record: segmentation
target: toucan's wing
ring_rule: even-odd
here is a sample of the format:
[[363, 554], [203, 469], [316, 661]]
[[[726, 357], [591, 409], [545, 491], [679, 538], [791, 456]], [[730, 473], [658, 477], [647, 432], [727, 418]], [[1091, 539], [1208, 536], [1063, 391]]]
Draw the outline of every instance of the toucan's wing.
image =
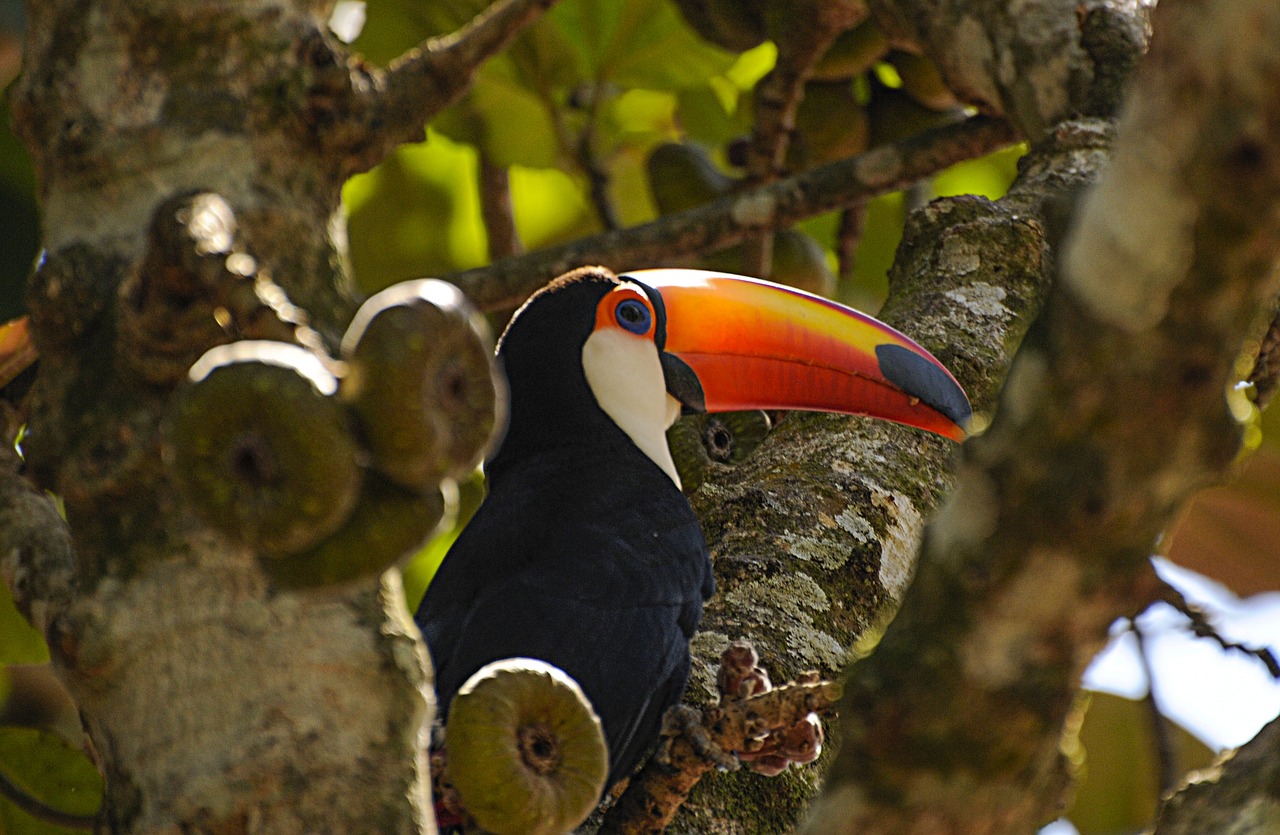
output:
[[631, 445], [625, 467], [598, 467], [596, 458], [617, 462], [617, 451], [565, 451], [503, 475], [451, 551], [426, 593], [416, 616], [431, 650], [442, 711], [467, 678], [483, 664], [505, 657], [536, 656], [563, 669], [582, 686], [604, 722], [611, 751], [611, 780], [625, 775], [655, 736], [662, 712], [679, 697], [688, 675], [687, 645], [700, 619], [702, 602], [714, 588], [704, 540], [688, 503], [663, 472]]

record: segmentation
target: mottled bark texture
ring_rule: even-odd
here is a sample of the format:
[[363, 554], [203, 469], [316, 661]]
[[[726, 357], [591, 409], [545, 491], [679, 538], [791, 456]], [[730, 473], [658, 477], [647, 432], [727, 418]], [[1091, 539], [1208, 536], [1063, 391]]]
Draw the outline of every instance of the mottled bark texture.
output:
[[1101, 115], [1115, 94], [1114, 82], [1126, 75], [1138, 46], [1145, 41], [1145, 18], [1155, 0], [1039, 0], [867, 0], [874, 19], [895, 47], [926, 54], [939, 68], [947, 84], [961, 100], [988, 114], [1005, 116], [1029, 139], [1037, 139], [1064, 119], [1078, 115]]
[[1179, 506], [1197, 487], [1222, 475], [1239, 450], [1240, 429], [1228, 412], [1225, 393], [1242, 375], [1239, 364], [1247, 339], [1259, 337], [1273, 310], [1280, 240], [1280, 8], [1270, 0], [1204, 0], [1162, 4], [1155, 15], [1154, 40], [1120, 122], [1113, 160], [1104, 178], [1085, 197], [1059, 263], [1061, 281], [1013, 364], [992, 427], [964, 446], [955, 491], [929, 529], [921, 566], [897, 617], [872, 656], [852, 667], [842, 708], [843, 744], [804, 833], [1030, 832], [1059, 812], [1068, 773], [1059, 746], [1084, 667], [1104, 642], [1112, 620], [1138, 612], [1156, 591], [1147, 555]]
[[1239, 749], [1227, 754], [1210, 768], [1191, 775], [1188, 783], [1165, 802], [1154, 828], [1154, 835], [1201, 835], [1205, 833], [1220, 833], [1224, 835], [1266, 835], [1280, 830], [1280, 718], [1270, 723], [1251, 741]]
[[[352, 311], [338, 211], [341, 184], [350, 174], [376, 163], [395, 143], [422, 133], [422, 121], [462, 93], [480, 59], [505, 45], [549, 0], [503, 2], [461, 36], [425, 46], [385, 74], [352, 61], [327, 30], [328, 0], [252, 0], [192, 3], [174, 0], [35, 0], [29, 3], [25, 74], [12, 91], [13, 118], [37, 165], [46, 255], [32, 282], [29, 300], [33, 335], [41, 354], [25, 445], [29, 475], [65, 500], [66, 527], [45, 495], [6, 471], [0, 501], [4, 524], [0, 568], [20, 605], [46, 634], [59, 671], [76, 699], [108, 783], [102, 825], [112, 831], [433, 832], [422, 740], [432, 701], [425, 651], [404, 607], [396, 572], [346, 588], [308, 593], [274, 592], [249, 552], [203, 527], [179, 501], [162, 457], [159, 428], [169, 395], [191, 361], [214, 344], [233, 340], [243, 322], [226, 306], [227, 284], [264, 269], [331, 343]], [[198, 191], [222, 195], [206, 229], [180, 196]], [[257, 311], [288, 318], [298, 311], [277, 299]]]

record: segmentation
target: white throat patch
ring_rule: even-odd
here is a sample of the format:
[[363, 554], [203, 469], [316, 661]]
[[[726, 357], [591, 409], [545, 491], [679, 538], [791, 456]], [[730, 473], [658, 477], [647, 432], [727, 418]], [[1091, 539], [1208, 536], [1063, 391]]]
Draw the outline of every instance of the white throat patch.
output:
[[586, 379], [599, 406], [633, 441], [637, 446], [667, 474], [679, 489], [681, 485], [664, 433], [680, 415], [681, 405], [668, 394], [656, 347], [651, 340], [613, 329], [595, 331], [584, 344], [582, 358]]

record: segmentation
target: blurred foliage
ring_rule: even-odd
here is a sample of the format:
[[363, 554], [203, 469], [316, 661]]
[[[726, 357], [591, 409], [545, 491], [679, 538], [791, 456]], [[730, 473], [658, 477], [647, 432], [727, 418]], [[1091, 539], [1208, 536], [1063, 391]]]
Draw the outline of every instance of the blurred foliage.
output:
[[[1082, 835], [1118, 835], [1142, 831], [1154, 818], [1160, 795], [1159, 767], [1152, 728], [1152, 714], [1147, 703], [1104, 693], [1090, 693], [1077, 739], [1066, 738], [1064, 752], [1080, 769], [1080, 781], [1067, 816]], [[1170, 722], [1167, 726], [1179, 774], [1208, 766], [1215, 758], [1214, 752], [1185, 730]]]
[[1240, 462], [1236, 478], [1229, 484], [1203, 490], [1184, 508], [1177, 523], [1160, 548], [1173, 562], [1217, 580], [1241, 597], [1280, 589], [1280, 539], [1276, 534], [1280, 529], [1280, 408], [1272, 407], [1249, 425], [1260, 441], [1259, 448]]
[[[406, 278], [444, 275], [488, 260], [478, 174], [481, 162], [507, 169], [515, 227], [528, 250], [601, 231], [606, 213], [591, 190], [591, 172], [603, 174], [608, 208], [622, 225], [635, 225], [731, 192], [744, 177], [734, 152], [752, 132], [753, 90], [775, 62], [777, 49], [768, 41], [738, 53], [711, 44], [688, 24], [672, 0], [563, 0], [501, 55], [483, 65], [472, 91], [433, 122], [425, 142], [403, 146], [376, 169], [352, 179], [344, 190], [353, 268], [359, 287], [367, 294]], [[788, 165], [799, 171], [963, 115], [926, 61], [891, 51], [869, 22], [840, 39], [810, 87], [809, 105], [802, 107]], [[1280, 586], [1280, 484], [1280, 415], [1274, 412], [1252, 428], [1265, 441], [1235, 485], [1208, 491], [1189, 508], [1168, 549], [1172, 559], [1223, 581], [1242, 595]], [[887, 278], [908, 208], [938, 196], [971, 193], [997, 199], [1011, 183], [1022, 146], [954, 166], [916, 189], [873, 199], [861, 211], [857, 240], [840, 241], [841, 213], [812, 217], [781, 238], [837, 283], [827, 289], [842, 301], [873, 312], [887, 295]], [[1155, 800], [1151, 747], [1142, 706], [1095, 694], [1080, 737], [1088, 753], [1087, 774], [1071, 819], [1086, 833], [1134, 830], [1146, 822]], [[23, 287], [39, 244], [31, 162], [10, 130], [7, 108], [0, 110], [0, 312], [0, 322], [21, 311]], [[95, 809], [102, 788], [84, 755], [44, 733], [0, 728], [0, 769], [58, 808], [86, 813]], [[488, 0], [369, 0], [366, 23], [352, 47], [383, 66], [424, 39], [453, 32], [488, 4]], [[675, 143], [707, 167], [716, 185], [681, 205], [665, 205], [648, 166], [655, 149]], [[460, 484], [457, 520], [404, 568], [406, 600], [413, 610], [436, 568], [483, 495], [483, 478], [478, 474]], [[6, 587], [0, 582], [0, 665], [38, 662], [48, 658], [41, 637], [17, 614]], [[63, 831], [37, 823], [0, 801], [0, 833]], [[1202, 762], [1203, 752], [1185, 742], [1188, 766]], [[0, 666], [0, 703], [9, 684]], [[845, 265], [836, 253], [855, 243]], [[723, 264], [733, 251], [712, 255]], [[720, 38], [731, 45], [754, 41]]]
[[[0, 727], [0, 769], [6, 778], [26, 794], [48, 807], [64, 813], [83, 816], [95, 814], [101, 805], [103, 796], [103, 781], [96, 768], [86, 755], [54, 734], [30, 728]], [[59, 833], [80, 833], [85, 830], [59, 826], [38, 820], [0, 796], [0, 835], [55, 835]]]
[[49, 660], [48, 650], [42, 637], [18, 611], [8, 587], [5, 583], [0, 582], [0, 665], [44, 663]]

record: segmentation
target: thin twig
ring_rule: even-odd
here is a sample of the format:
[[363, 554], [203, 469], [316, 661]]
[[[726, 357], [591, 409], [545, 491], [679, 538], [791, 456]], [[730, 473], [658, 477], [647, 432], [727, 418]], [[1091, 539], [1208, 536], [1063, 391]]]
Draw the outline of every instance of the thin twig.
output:
[[991, 153], [1018, 140], [1016, 132], [1005, 121], [979, 116], [936, 129], [763, 186], [748, 189], [687, 211], [668, 215], [647, 224], [598, 235], [448, 276], [484, 311], [512, 309], [554, 276], [585, 264], [598, 264], [618, 271], [663, 265], [685, 256], [714, 251], [741, 242], [756, 230], [786, 228], [805, 218], [857, 204], [878, 195], [895, 191], [958, 162]]
[[1263, 664], [1273, 678], [1280, 680], [1280, 662], [1268, 647], [1254, 647], [1231, 641], [1224, 637], [1209, 620], [1205, 611], [1186, 600], [1181, 591], [1161, 579], [1158, 590], [1159, 599], [1169, 605], [1189, 619], [1191, 631], [1198, 637], [1213, 639], [1222, 649], [1242, 653], [1254, 658]]
[[856, 251], [862, 237], [866, 222], [867, 208], [865, 203], [847, 208], [841, 213], [836, 238], [836, 253], [838, 268], [837, 274], [841, 280], [851, 279], [854, 274], [856, 260]]
[[608, 231], [620, 229], [622, 225], [619, 219], [609, 191], [609, 175], [596, 154], [595, 143], [596, 132], [595, 128], [598, 116], [600, 96], [604, 95], [603, 85], [597, 83], [592, 89], [588, 117], [580, 135], [577, 148], [578, 161], [588, 178], [590, 198], [603, 228]]
[[481, 213], [487, 236], [487, 247], [490, 260], [496, 260], [520, 254], [524, 250], [515, 224], [510, 189], [508, 168], [494, 163], [482, 149], [479, 155], [478, 174]]
[[1261, 341], [1254, 367], [1248, 379], [1255, 389], [1255, 403], [1259, 409], [1265, 409], [1280, 384], [1280, 309], [1279, 307]]
[[93, 830], [97, 822], [97, 816], [76, 815], [53, 808], [28, 794], [2, 771], [0, 771], [0, 795], [34, 818], [42, 822], [63, 827], [84, 830]]
[[1161, 796], [1175, 788], [1179, 782], [1179, 771], [1170, 722], [1161, 709], [1155, 694], [1155, 678], [1145, 634], [1135, 618], [1130, 618], [1129, 628], [1136, 640], [1139, 658], [1148, 686], [1147, 693], [1143, 701], [1147, 708], [1151, 724], [1158, 767], [1159, 792]]

